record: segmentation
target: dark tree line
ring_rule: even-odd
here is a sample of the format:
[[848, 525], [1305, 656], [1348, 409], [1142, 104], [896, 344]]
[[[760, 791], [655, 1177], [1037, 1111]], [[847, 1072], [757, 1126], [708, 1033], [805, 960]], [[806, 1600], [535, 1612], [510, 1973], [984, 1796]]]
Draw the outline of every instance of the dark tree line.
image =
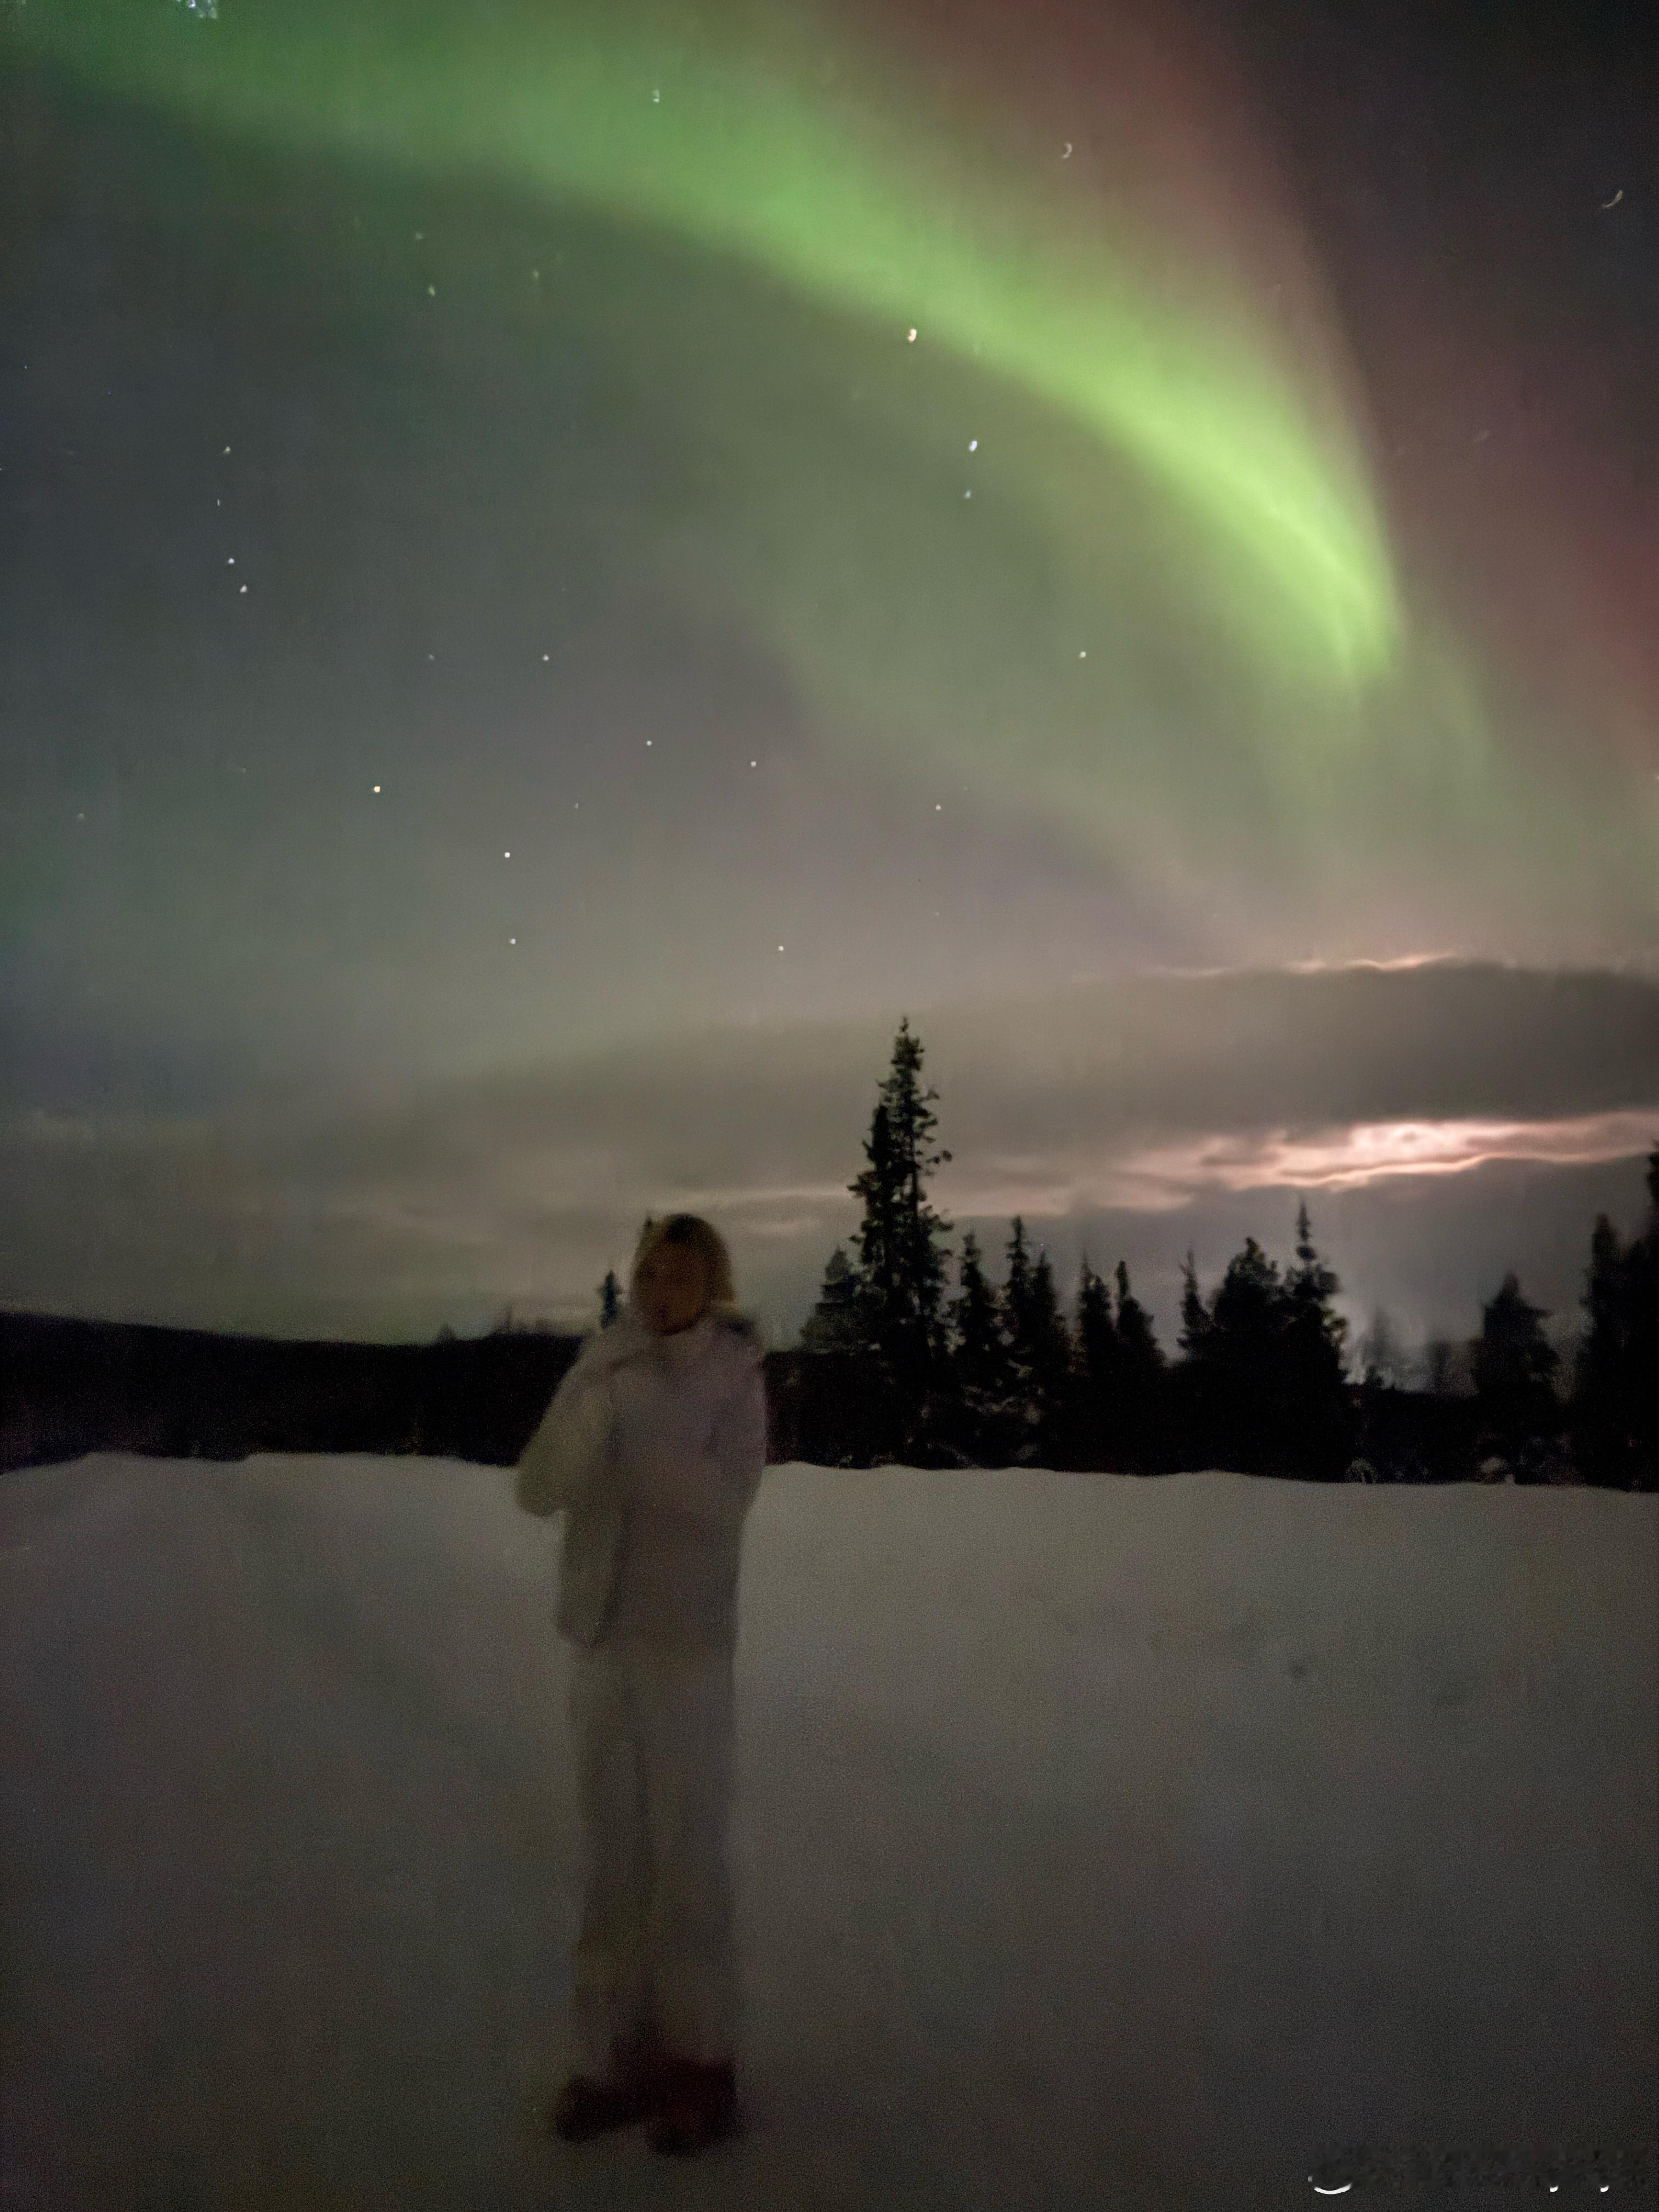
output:
[[1606, 1215], [1598, 1216], [1592, 1237], [1586, 1297], [1589, 1327], [1578, 1366], [1571, 1417], [1574, 1452], [1588, 1479], [1613, 1487], [1650, 1490], [1659, 1486], [1659, 1146], [1649, 1156], [1647, 1171], [1648, 1213], [1644, 1230], [1626, 1246]]
[[934, 1148], [936, 1091], [921, 1087], [923, 1047], [904, 1021], [864, 1146], [866, 1167], [848, 1187], [864, 1204], [860, 1228], [832, 1254], [800, 1344], [812, 1382], [802, 1454], [833, 1463], [1023, 1464], [1127, 1472], [1208, 1466], [1316, 1480], [1476, 1475], [1655, 1487], [1659, 1360], [1659, 1149], [1650, 1162], [1650, 1219], [1627, 1248], [1604, 1217], [1595, 1225], [1589, 1278], [1589, 1329], [1571, 1395], [1562, 1396], [1558, 1356], [1512, 1274], [1485, 1309], [1461, 1395], [1453, 1382], [1451, 1347], [1430, 1358], [1427, 1393], [1404, 1393], [1379, 1326], [1357, 1379], [1346, 1371], [1346, 1323], [1334, 1308], [1340, 1282], [1316, 1250], [1305, 1204], [1285, 1269], [1249, 1237], [1207, 1295], [1187, 1256], [1176, 1358], [1165, 1355], [1121, 1260], [1104, 1276], [1084, 1257], [1071, 1315], [1064, 1310], [1050, 1259], [1015, 1218], [995, 1282], [974, 1231], [963, 1234], [955, 1297], [947, 1297], [950, 1223], [927, 1203], [927, 1178], [949, 1153]]

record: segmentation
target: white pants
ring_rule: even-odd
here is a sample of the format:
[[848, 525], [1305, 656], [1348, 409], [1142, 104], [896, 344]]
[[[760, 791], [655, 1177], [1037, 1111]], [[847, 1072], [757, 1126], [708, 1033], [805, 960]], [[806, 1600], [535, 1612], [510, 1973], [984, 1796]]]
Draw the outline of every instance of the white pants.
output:
[[653, 2024], [673, 2056], [710, 2063], [734, 2059], [739, 2008], [729, 1842], [733, 1758], [734, 1672], [732, 1650], [680, 1650], [632, 1640], [571, 1648], [568, 1705], [582, 1830], [582, 1914], [574, 1956], [571, 2008], [572, 2066], [600, 2077], [610, 2069], [614, 2043]]

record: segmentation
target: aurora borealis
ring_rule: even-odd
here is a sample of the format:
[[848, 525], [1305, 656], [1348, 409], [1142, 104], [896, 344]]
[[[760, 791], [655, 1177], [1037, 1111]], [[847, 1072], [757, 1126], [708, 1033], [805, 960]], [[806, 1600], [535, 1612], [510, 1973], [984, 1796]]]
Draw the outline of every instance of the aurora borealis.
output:
[[[1560, 43], [1547, 94], [1528, 58], [1543, 15], [1461, 31], [1422, 11], [969, 6], [324, 6], [319, 0], [31, 0], [0, 21], [9, 178], [0, 501], [6, 532], [3, 1170], [22, 1233], [0, 1297], [35, 1309], [378, 1335], [521, 1304], [574, 1310], [648, 1207], [720, 1208], [768, 1321], [787, 1334], [852, 1213], [842, 1187], [900, 1012], [933, 1038], [961, 1222], [1026, 1206], [1057, 1252], [1127, 1248], [1163, 1297], [1186, 1243], [1213, 1269], [1238, 1218], [1272, 1239], [1301, 1188], [1328, 1191], [1333, 1246], [1357, 1309], [1386, 1299], [1413, 1326], [1468, 1326], [1500, 1254], [1561, 1298], [1595, 1204], [1628, 1212], [1659, 1081], [1659, 546], [1654, 524], [1659, 238], [1638, 41], [1593, 8]], [[1526, 1008], [1474, 1073], [1458, 1035], [1513, 970]], [[1571, 1033], [1571, 1080], [1534, 1099], [1522, 1072]], [[673, 1103], [689, 1055], [767, 1109], [698, 1080], [696, 1113]], [[1155, 1079], [1079, 1021], [1139, 1030]], [[1332, 1083], [1299, 1024], [1371, 1081]], [[1191, 974], [1223, 978], [1191, 1037]], [[1583, 1022], [1612, 978], [1619, 1036]], [[1237, 1086], [1214, 1045], [1236, 1021]]]

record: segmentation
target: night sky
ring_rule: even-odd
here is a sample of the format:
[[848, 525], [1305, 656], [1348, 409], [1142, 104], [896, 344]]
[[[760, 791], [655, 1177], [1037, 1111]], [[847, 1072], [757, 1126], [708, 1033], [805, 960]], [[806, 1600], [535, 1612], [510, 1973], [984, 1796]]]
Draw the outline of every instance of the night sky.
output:
[[922, 1035], [950, 1162], [933, 1195], [998, 1255], [1017, 1211], [1062, 1274], [1126, 1256], [1169, 1341], [1186, 1249], [1209, 1282], [1249, 1231], [1283, 1257], [1303, 1194], [1358, 1328], [1382, 1304], [1404, 1336], [1474, 1330], [1505, 1267], [1569, 1326], [1598, 1208], [1635, 1227], [1659, 1092], [1659, 40], [1639, 8], [1270, 0], [1166, 10], [1006, 0], [434, 5], [420, 0], [0, 0], [0, 1302], [24, 1310], [300, 1335], [390, 1339], [485, 1328], [506, 1304], [576, 1326], [650, 1211], [706, 1211], [732, 1241], [741, 1297], [787, 1341], [858, 1210], [848, 1190], [901, 1015]]

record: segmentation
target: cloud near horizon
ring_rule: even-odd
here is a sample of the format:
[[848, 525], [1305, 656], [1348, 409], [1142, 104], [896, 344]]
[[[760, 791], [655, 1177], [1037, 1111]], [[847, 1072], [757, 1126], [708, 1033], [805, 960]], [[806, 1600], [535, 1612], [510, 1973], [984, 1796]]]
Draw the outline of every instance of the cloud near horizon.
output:
[[[367, 1101], [244, 1108], [217, 1117], [14, 1114], [0, 1149], [14, 1232], [3, 1295], [13, 1306], [290, 1334], [420, 1332], [514, 1301], [569, 1326], [588, 1319], [593, 1281], [626, 1261], [642, 1216], [676, 1206], [708, 1212], [727, 1231], [740, 1272], [776, 1333], [798, 1326], [831, 1248], [857, 1224], [852, 1181], [899, 1017], [708, 1030], [562, 1062], [549, 1060]], [[939, 1007], [913, 1014], [949, 1160], [934, 1177], [934, 1201], [959, 1227], [1023, 1213], [1047, 1236], [1098, 1215], [1192, 1213], [1249, 1191], [1345, 1192], [1390, 1183], [1417, 1194], [1432, 1241], [1437, 1183], [1522, 1161], [1554, 1173], [1638, 1158], [1659, 1139], [1659, 981], [1637, 974], [1550, 973], [1448, 962], [1395, 968], [1139, 975], [1036, 999]]]

